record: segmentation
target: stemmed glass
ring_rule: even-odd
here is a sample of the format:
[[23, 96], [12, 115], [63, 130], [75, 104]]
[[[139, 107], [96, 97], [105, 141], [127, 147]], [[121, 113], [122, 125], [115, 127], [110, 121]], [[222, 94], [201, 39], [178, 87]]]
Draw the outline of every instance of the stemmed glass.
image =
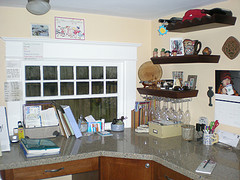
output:
[[189, 126], [191, 118], [191, 117], [189, 109], [189, 101], [191, 100], [188, 100], [187, 103], [187, 109], [185, 113], [184, 113], [186, 125], [187, 123]]
[[177, 123], [178, 121], [178, 115], [177, 106], [177, 102], [176, 98], [174, 102], [175, 104], [175, 110], [173, 112], [173, 119], [174, 123]]
[[182, 107], [183, 109], [183, 101], [181, 100], [177, 101], [179, 102], [179, 106], [178, 115], [178, 121], [183, 122], [184, 122], [184, 113]]
[[161, 98], [157, 98], [156, 104], [156, 108], [155, 115], [156, 120], [159, 120], [157, 121], [161, 120], [162, 116], [161, 105]]
[[150, 101], [151, 106], [149, 110], [150, 121], [153, 121], [155, 118], [155, 114], [154, 101], [152, 98]]
[[170, 104], [169, 113], [169, 118], [170, 120], [174, 120], [174, 114], [173, 101], [172, 99], [169, 99]]
[[168, 112], [166, 99], [165, 98], [163, 102], [162, 113], [162, 119], [164, 120], [168, 120]]

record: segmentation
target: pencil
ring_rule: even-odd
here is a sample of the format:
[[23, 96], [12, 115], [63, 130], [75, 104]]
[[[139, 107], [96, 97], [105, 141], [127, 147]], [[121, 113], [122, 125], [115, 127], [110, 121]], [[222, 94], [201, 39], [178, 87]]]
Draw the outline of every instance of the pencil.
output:
[[209, 158], [205, 164], [204, 164], [203, 168], [205, 168], [210, 161], [210, 160]]

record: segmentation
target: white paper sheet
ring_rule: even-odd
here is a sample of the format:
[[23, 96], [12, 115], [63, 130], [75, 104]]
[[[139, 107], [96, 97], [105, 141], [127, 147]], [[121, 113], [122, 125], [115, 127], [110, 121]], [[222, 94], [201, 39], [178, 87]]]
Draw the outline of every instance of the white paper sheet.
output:
[[220, 124], [223, 124], [231, 126], [240, 128], [240, 96], [234, 96], [218, 94], [215, 94], [215, 120], [218, 120]]
[[23, 45], [24, 55], [24, 59], [27, 60], [42, 60], [43, 58], [43, 43], [37, 42], [25, 42]]
[[55, 126], [59, 124], [59, 121], [57, 117], [56, 112], [54, 108], [47, 108], [49, 109], [43, 110], [41, 112], [41, 118], [42, 126]]
[[21, 82], [15, 81], [17, 82], [5, 82], [4, 85], [4, 90], [5, 100], [6, 102], [13, 101], [18, 101], [22, 99], [22, 89]]
[[87, 122], [96, 122], [96, 121], [92, 115], [88, 115], [90, 116], [86, 116], [85, 118]]
[[1, 151], [10, 151], [10, 142], [8, 128], [7, 119], [6, 112], [6, 108], [4, 106], [0, 106], [0, 133]]
[[218, 130], [219, 140], [219, 142], [230, 145], [230, 146], [237, 147], [238, 143], [240, 139], [240, 136], [239, 135], [228, 132], [222, 130]]

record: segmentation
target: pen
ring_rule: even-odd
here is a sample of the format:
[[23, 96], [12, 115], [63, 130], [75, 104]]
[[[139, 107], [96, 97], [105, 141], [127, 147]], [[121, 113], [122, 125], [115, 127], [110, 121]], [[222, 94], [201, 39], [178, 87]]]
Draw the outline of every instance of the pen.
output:
[[210, 161], [210, 160], [209, 158], [205, 164], [204, 164], [203, 168], [205, 168]]

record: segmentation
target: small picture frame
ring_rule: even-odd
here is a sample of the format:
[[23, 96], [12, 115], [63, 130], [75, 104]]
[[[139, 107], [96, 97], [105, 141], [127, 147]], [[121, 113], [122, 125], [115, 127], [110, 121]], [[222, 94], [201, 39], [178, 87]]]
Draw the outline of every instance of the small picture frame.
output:
[[31, 24], [31, 37], [38, 37], [49, 38], [50, 36], [50, 30], [49, 26], [50, 27], [49, 25], [39, 24]]
[[170, 52], [172, 53], [173, 51], [177, 52], [177, 56], [183, 56], [184, 54], [183, 42], [183, 38], [170, 38]]
[[188, 77], [189, 85], [190, 89], [195, 90], [196, 89], [197, 75], [188, 75]]
[[183, 81], [183, 71], [172, 71], [172, 76], [173, 80], [179, 79], [179, 80], [182, 85]]

